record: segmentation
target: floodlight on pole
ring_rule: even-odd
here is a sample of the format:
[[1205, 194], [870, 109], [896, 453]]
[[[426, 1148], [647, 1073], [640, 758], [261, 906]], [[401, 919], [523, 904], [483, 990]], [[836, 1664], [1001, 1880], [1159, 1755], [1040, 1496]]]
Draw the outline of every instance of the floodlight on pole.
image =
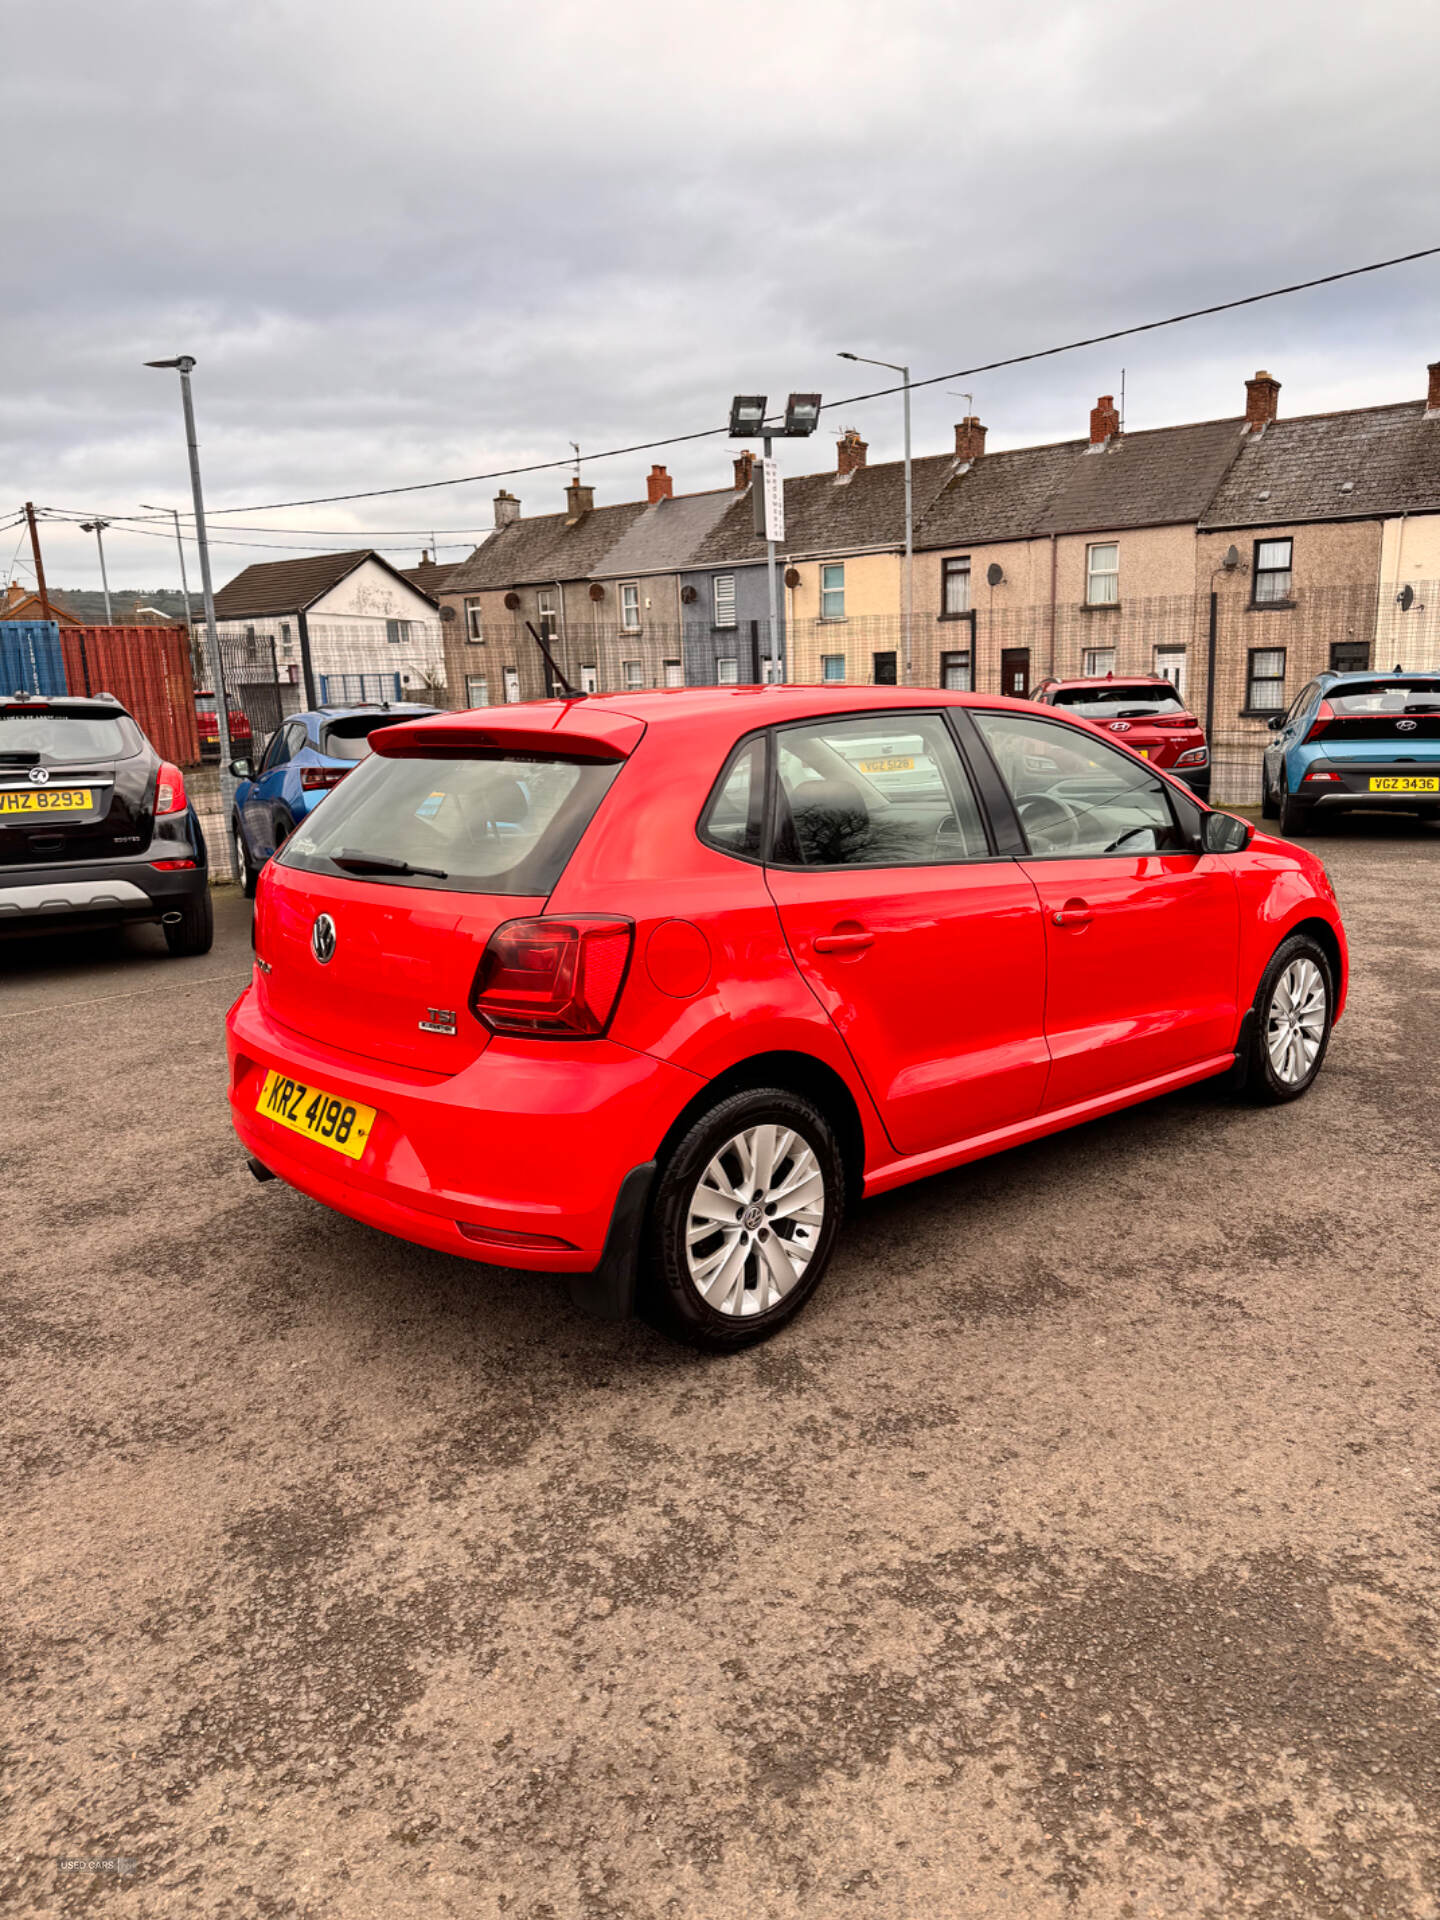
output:
[[103, 548], [103, 531], [107, 529], [111, 522], [98, 519], [81, 523], [81, 531], [95, 532], [98, 548], [107, 627], [114, 625]]
[[230, 738], [228, 694], [225, 684], [215, 612], [190, 376], [196, 364], [194, 357], [183, 355], [170, 359], [144, 363], [148, 367], [179, 372], [189, 462], [206, 631], [206, 658], [216, 703], [217, 737], [223, 828], [232, 880], [240, 880], [235, 842], [228, 825], [234, 813], [235, 782], [231, 770], [232, 743]]
[[[729, 432], [731, 438], [762, 438], [763, 444], [761, 487], [756, 494], [757, 516], [763, 503], [764, 521], [757, 519], [757, 533], [763, 530], [766, 538], [771, 670], [779, 658], [779, 598], [772, 514], [778, 512], [783, 520], [783, 495], [773, 459], [772, 444], [776, 429], [766, 426], [767, 395], [737, 395], [732, 399]], [[783, 423], [778, 430], [781, 437], [805, 437], [814, 432], [821, 408], [821, 394], [789, 394]]]
[[913, 683], [913, 654], [912, 637], [913, 601], [913, 508], [910, 370], [908, 366], [870, 358], [841, 350], [836, 356], [854, 362], [873, 365], [902, 374], [903, 387], [905, 560], [902, 587], [902, 631], [904, 655], [903, 683], [908, 686]]
[[821, 395], [817, 393], [793, 393], [788, 396], [782, 433], [784, 437], [806, 437], [814, 433], [819, 423], [819, 414], [821, 410]]
[[730, 438], [754, 438], [763, 436], [767, 404], [767, 395], [736, 395], [732, 400], [730, 416], [729, 433]]

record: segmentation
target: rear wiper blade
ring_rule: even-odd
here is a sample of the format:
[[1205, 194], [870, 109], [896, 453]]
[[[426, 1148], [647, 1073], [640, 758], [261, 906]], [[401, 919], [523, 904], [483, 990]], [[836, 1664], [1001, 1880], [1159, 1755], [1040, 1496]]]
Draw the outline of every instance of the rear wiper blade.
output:
[[386, 873], [424, 877], [446, 878], [449, 874], [444, 870], [413, 865], [406, 861], [382, 855], [356, 852], [340, 852], [330, 856], [333, 864], [345, 870], [357, 873]]

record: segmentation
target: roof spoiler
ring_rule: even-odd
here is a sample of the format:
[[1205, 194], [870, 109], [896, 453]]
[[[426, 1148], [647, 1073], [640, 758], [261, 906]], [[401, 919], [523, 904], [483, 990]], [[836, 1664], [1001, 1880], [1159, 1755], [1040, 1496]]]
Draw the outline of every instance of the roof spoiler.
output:
[[595, 707], [587, 702], [584, 706], [515, 708], [513, 721], [504, 710], [482, 709], [470, 714], [447, 714], [374, 730], [368, 738], [372, 751], [388, 757], [459, 757], [500, 753], [534, 754], [597, 762], [617, 762], [627, 759], [645, 732], [644, 723], [631, 715]]

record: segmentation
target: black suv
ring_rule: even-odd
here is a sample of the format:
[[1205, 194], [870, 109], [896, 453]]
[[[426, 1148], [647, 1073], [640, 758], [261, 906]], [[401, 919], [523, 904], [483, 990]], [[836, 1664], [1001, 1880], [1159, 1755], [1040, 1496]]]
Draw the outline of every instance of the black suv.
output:
[[16, 693], [0, 697], [0, 935], [136, 922], [160, 922], [172, 954], [197, 955], [209, 950], [214, 934], [206, 844], [179, 770], [161, 758], [134, 720], [113, 697], [73, 698]]

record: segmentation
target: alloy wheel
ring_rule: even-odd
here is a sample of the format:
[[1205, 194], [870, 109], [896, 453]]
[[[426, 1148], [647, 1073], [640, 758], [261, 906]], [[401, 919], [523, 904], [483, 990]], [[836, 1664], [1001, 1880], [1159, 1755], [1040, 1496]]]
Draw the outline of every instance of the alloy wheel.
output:
[[1325, 1035], [1328, 993], [1320, 969], [1307, 957], [1297, 957], [1283, 970], [1272, 993], [1267, 1018], [1266, 1044], [1275, 1077], [1287, 1086], [1296, 1086], [1305, 1080], [1313, 1069]]
[[750, 1318], [770, 1311], [800, 1283], [820, 1239], [827, 1205], [824, 1178], [816, 1155], [800, 1133], [779, 1123], [763, 1123], [739, 1131], [712, 1157], [697, 1181], [687, 1208], [685, 1250], [689, 1277], [697, 1292], [713, 1310], [731, 1318]]

